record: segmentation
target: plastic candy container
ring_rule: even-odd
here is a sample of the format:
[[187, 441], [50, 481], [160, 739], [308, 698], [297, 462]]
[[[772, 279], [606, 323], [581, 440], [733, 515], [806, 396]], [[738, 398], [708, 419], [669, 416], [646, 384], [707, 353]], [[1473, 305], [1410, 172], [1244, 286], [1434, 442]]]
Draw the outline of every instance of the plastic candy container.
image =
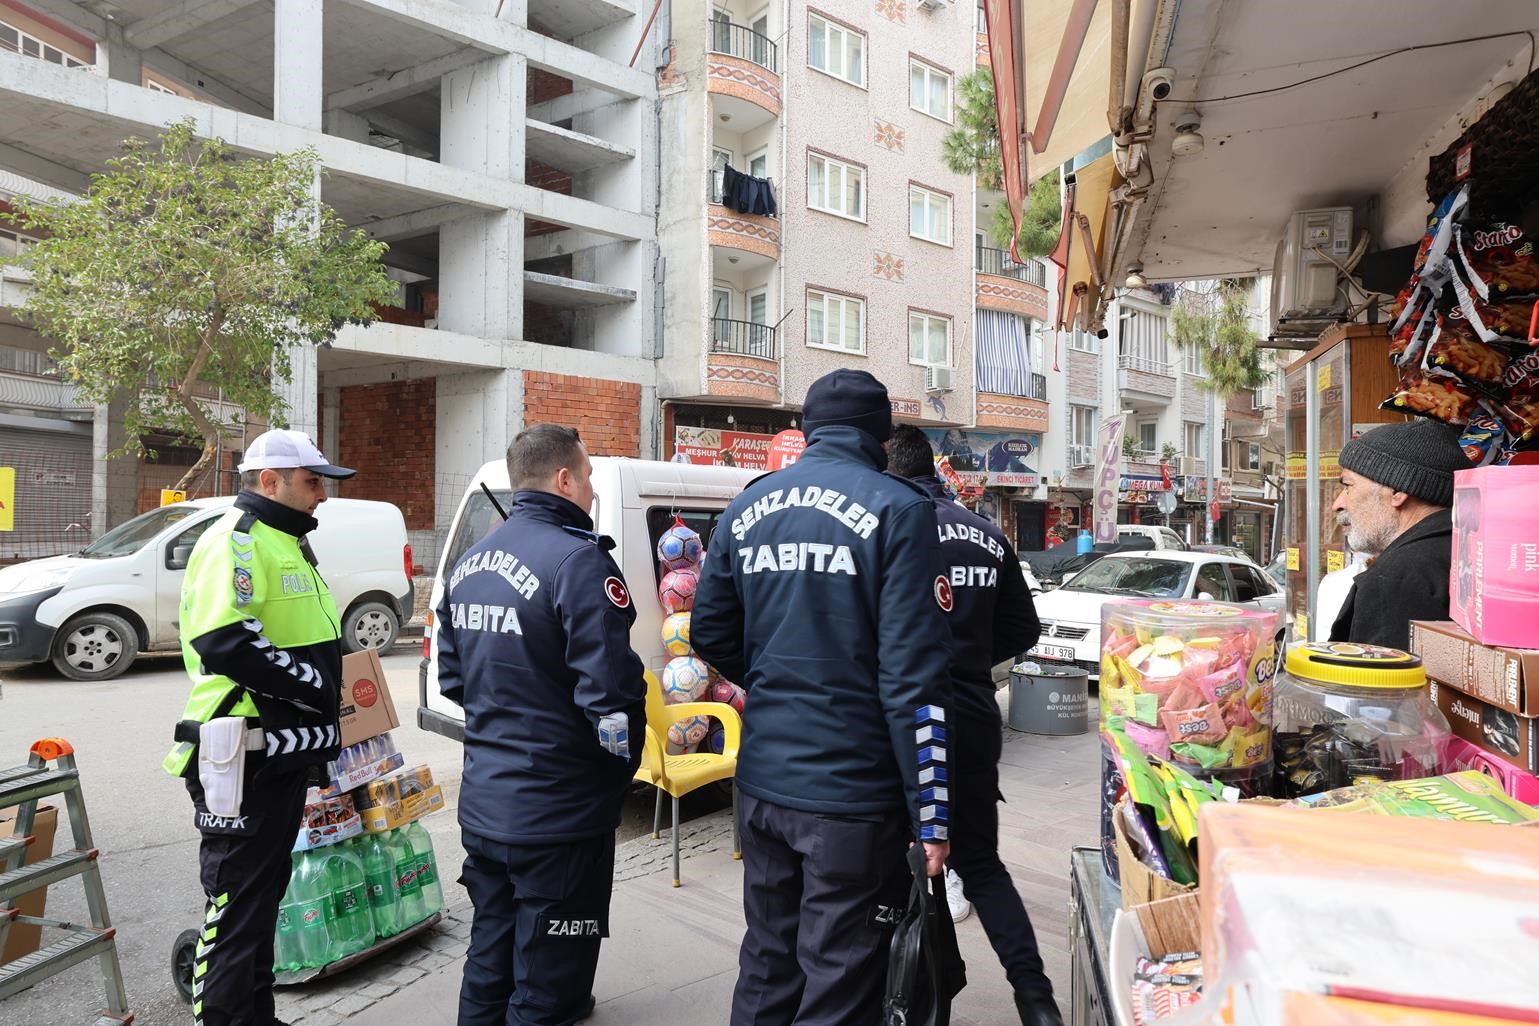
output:
[[1102, 611], [1102, 651], [1099, 686], [1101, 727], [1116, 723], [1144, 753], [1177, 766], [1201, 779], [1219, 779], [1237, 786], [1247, 798], [1262, 791], [1269, 779], [1272, 754], [1272, 688], [1277, 665], [1276, 642], [1279, 614], [1213, 602], [1132, 600], [1104, 604]]
[[1386, 781], [1434, 776], [1439, 771], [1438, 757], [1450, 739], [1448, 721], [1429, 699], [1427, 678], [1417, 657], [1395, 649], [1336, 642], [1295, 645], [1288, 653], [1285, 673], [1280, 677], [1275, 702], [1276, 794], [1291, 798], [1349, 786], [1366, 777]]

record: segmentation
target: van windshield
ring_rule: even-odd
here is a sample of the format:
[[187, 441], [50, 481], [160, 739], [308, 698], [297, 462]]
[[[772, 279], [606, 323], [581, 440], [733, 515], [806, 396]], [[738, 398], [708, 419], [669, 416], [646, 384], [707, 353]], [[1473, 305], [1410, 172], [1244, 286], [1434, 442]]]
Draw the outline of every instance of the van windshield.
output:
[[165, 529], [198, 513], [198, 507], [179, 504], [159, 508], [145, 513], [122, 524], [108, 532], [79, 553], [82, 558], [102, 559], [126, 556], [137, 552]]
[[[470, 548], [482, 540], [497, 526], [501, 525], [503, 518], [496, 510], [484, 491], [477, 487], [470, 495], [450, 543], [448, 553], [444, 563], [445, 573], [454, 567]], [[492, 493], [505, 511], [511, 506], [513, 493], [511, 489], [493, 489]]]

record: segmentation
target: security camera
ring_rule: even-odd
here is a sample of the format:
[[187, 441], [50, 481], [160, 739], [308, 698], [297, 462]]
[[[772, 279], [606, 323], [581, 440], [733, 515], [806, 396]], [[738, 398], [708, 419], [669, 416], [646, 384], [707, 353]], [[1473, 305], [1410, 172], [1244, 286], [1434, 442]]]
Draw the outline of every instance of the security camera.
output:
[[1096, 332], [1096, 338], [1103, 340], [1109, 337], [1109, 330], [1103, 327]]
[[1159, 67], [1146, 72], [1142, 80], [1143, 88], [1149, 91], [1153, 98], [1158, 101], [1166, 99], [1171, 94], [1175, 73], [1174, 69], [1166, 67]]

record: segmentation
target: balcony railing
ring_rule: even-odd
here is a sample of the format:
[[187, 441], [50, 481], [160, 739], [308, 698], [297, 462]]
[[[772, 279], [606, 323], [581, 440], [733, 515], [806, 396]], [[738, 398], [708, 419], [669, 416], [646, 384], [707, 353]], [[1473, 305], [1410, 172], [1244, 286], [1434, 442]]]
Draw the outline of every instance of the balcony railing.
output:
[[1172, 376], [1172, 368], [1170, 363], [1146, 358], [1123, 354], [1118, 357], [1118, 368], [1165, 376]]
[[712, 351], [770, 359], [775, 359], [775, 327], [766, 324], [721, 318], [712, 318]]
[[[715, 204], [723, 204], [724, 180], [724, 173], [719, 170], [707, 171], [709, 202]], [[774, 186], [772, 178], [767, 178], [762, 180], [768, 182], [773, 192]], [[778, 214], [752, 215], [753, 216], [766, 216], [778, 219]]]
[[1036, 373], [1032, 373], [1030, 379], [1030, 393], [1028, 398], [1044, 401], [1047, 401], [1047, 380], [1044, 375]]
[[778, 49], [775, 43], [767, 37], [747, 27], [717, 20], [713, 20], [710, 26], [710, 48], [712, 52], [720, 53], [750, 61], [778, 75]]
[[1047, 401], [1047, 381], [1044, 375], [1036, 373], [1030, 373], [1024, 385], [1019, 385], [1012, 382], [1001, 381], [1001, 375], [992, 375], [980, 367], [978, 373], [978, 390], [995, 394], [1043, 401]]
[[1045, 271], [1040, 262], [1034, 261], [1019, 263], [1013, 260], [1007, 251], [980, 246], [975, 246], [975, 265], [978, 272], [1010, 277], [1040, 287], [1045, 287]]

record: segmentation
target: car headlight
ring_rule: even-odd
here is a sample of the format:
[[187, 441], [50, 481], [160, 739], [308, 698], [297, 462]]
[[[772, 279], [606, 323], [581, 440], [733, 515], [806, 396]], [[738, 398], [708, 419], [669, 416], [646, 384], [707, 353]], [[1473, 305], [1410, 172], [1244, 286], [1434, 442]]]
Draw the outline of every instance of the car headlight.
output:
[[20, 572], [4, 579], [0, 579], [0, 591], [16, 593], [26, 593], [40, 591], [63, 585], [73, 573], [73, 567], [56, 567], [32, 570], [21, 567]]

